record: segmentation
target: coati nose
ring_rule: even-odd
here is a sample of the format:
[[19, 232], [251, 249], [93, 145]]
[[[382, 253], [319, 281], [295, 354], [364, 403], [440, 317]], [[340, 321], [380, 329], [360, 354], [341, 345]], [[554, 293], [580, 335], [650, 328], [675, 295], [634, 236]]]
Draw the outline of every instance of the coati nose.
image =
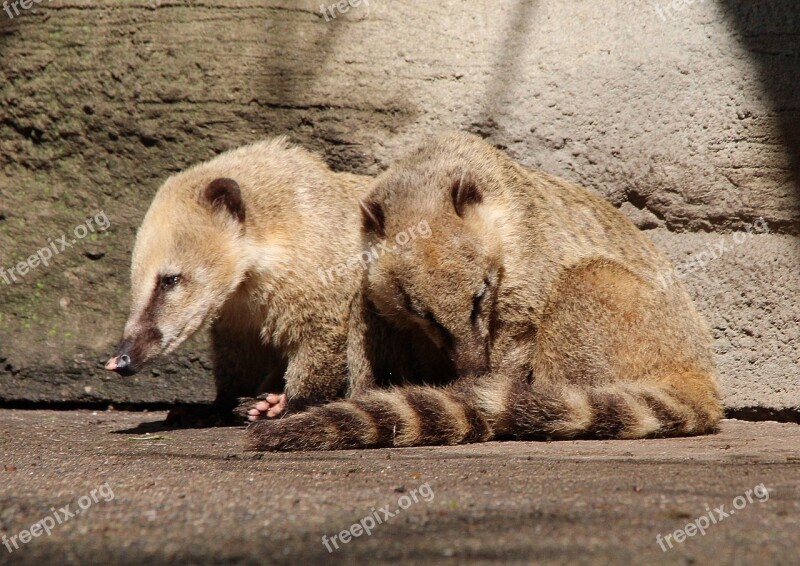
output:
[[112, 371], [124, 376], [129, 376], [135, 374], [136, 370], [133, 366], [132, 360], [129, 354], [125, 353], [121, 353], [118, 348], [118, 353], [105, 364], [105, 370]]

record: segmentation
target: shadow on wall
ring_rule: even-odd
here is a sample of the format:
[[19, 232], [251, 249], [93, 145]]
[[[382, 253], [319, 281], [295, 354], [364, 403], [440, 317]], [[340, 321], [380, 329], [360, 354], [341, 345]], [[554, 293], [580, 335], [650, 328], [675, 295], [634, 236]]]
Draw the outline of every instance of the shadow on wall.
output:
[[[776, 118], [780, 124], [784, 144], [791, 161], [793, 183], [800, 199], [800, 13], [796, 0], [763, 0], [756, 2], [749, 0], [720, 0], [720, 4], [734, 27], [740, 41], [758, 67], [761, 81], [772, 105]], [[797, 218], [795, 229], [800, 228], [800, 218]]]
[[326, 21], [320, 9], [327, 5], [300, 1], [294, 11], [304, 14], [281, 20], [280, 13], [267, 8], [268, 18], [265, 23], [266, 39], [263, 59], [264, 67], [259, 86], [259, 94], [265, 98], [261, 102], [276, 106], [290, 108], [308, 106], [308, 101], [303, 99], [303, 95], [310, 92], [310, 86], [325, 67], [344, 33], [342, 16]]
[[513, 20], [509, 21], [504, 35], [505, 39], [493, 66], [495, 70], [486, 91], [479, 120], [470, 127], [470, 131], [483, 137], [488, 137], [495, 133], [497, 126], [494, 116], [501, 104], [506, 100], [508, 87], [519, 81], [519, 77], [525, 75], [521, 67], [523, 55], [526, 51], [527, 38], [532, 35], [534, 22], [533, 16], [539, 0], [518, 0], [515, 7], [510, 13], [514, 15]]
[[[309, 148], [321, 152], [333, 169], [361, 173], [377, 173], [376, 163], [371, 151], [363, 143], [364, 125], [370, 125], [386, 132], [391, 132], [414, 120], [416, 111], [401, 100], [378, 101], [365, 97], [356, 83], [357, 77], [348, 67], [348, 58], [356, 59], [369, 51], [367, 47], [353, 44], [361, 34], [353, 33], [360, 26], [369, 26], [369, 4], [363, 1], [346, 3], [346, 12], [334, 0], [303, 0], [296, 3], [288, 16], [281, 10], [266, 8], [267, 32], [260, 56], [260, 63], [254, 83], [253, 96], [262, 108], [283, 113], [288, 119], [293, 138]], [[343, 59], [344, 52], [351, 54]]]

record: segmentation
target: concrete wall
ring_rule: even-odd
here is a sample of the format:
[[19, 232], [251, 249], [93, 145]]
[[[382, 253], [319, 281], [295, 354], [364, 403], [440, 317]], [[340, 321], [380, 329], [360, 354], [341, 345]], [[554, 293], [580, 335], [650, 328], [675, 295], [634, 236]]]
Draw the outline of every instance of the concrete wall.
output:
[[729, 407], [800, 408], [798, 369], [798, 275], [800, 264], [800, 14], [792, 1], [599, 2], [370, 0], [326, 22], [318, 1], [52, 1], [11, 19], [0, 12], [0, 267], [9, 268], [102, 210], [111, 227], [81, 240], [11, 286], [0, 279], [0, 399], [142, 402], [209, 399], [213, 392], [202, 338], [151, 372], [130, 380], [106, 375], [100, 367], [120, 333], [126, 315], [129, 257], [136, 228], [161, 179], [224, 149], [281, 133], [324, 154], [335, 169], [377, 174], [426, 132], [448, 129], [471, 130], [506, 148], [516, 159], [594, 188], [633, 217], [682, 267], [687, 284], [713, 327]]

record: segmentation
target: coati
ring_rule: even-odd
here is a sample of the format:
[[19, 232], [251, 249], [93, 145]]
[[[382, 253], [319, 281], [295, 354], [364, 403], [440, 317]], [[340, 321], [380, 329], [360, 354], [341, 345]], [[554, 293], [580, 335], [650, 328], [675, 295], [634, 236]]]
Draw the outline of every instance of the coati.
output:
[[[348, 311], [361, 283], [360, 271], [342, 270], [321, 281], [320, 268], [342, 264], [361, 252], [359, 200], [365, 196], [371, 178], [332, 171], [317, 156], [280, 138], [238, 148], [170, 177], [158, 191], [137, 234], [131, 265], [132, 307], [122, 340], [106, 368], [124, 375], [132, 374], [153, 358], [171, 353], [200, 328], [210, 326], [217, 397], [211, 413], [224, 416], [248, 408], [250, 420], [280, 414], [289, 407], [299, 408], [339, 397], [347, 390], [346, 344]], [[239, 408], [239, 398], [271, 393], [253, 409], [249, 399]]]
[[363, 208], [367, 246], [423, 218], [431, 224], [432, 237], [395, 250], [370, 264], [364, 287], [368, 304], [397, 328], [412, 328], [448, 355], [457, 378], [441, 387], [413, 387], [373, 390], [276, 421], [258, 422], [248, 429], [248, 447], [263, 450], [328, 449], [469, 443], [497, 438], [637, 438], [714, 432], [722, 414], [709, 331], [680, 284], [659, 284], [658, 274], [669, 268], [667, 260], [627, 217], [592, 192], [550, 175], [521, 166], [481, 139], [464, 133], [434, 137], [378, 177]]

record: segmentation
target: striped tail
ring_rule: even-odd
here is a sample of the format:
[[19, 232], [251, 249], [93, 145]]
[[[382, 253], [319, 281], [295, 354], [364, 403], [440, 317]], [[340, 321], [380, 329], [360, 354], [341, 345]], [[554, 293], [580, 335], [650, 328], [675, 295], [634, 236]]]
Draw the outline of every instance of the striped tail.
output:
[[677, 389], [669, 383], [632, 382], [584, 389], [574, 386], [546, 387], [528, 383], [503, 384], [495, 383], [460, 385], [454, 388], [412, 387], [370, 391], [351, 399], [335, 402], [280, 419], [259, 421], [247, 429], [248, 449], [271, 451], [320, 450], [460, 444], [487, 441], [496, 438], [530, 439], [609, 438], [635, 438], [702, 434], [715, 431], [722, 412], [713, 380], [707, 376], [686, 373], [681, 380], [687, 386]]
[[466, 402], [454, 391], [430, 387], [405, 387], [392, 389], [369, 391], [354, 398], [312, 408], [304, 412], [281, 419], [258, 421], [247, 429], [248, 447], [253, 450], [289, 451], [296, 450], [328, 450], [379, 447], [401, 447], [444, 444], [457, 444], [486, 441], [492, 438], [492, 432], [486, 419], [473, 404]]

